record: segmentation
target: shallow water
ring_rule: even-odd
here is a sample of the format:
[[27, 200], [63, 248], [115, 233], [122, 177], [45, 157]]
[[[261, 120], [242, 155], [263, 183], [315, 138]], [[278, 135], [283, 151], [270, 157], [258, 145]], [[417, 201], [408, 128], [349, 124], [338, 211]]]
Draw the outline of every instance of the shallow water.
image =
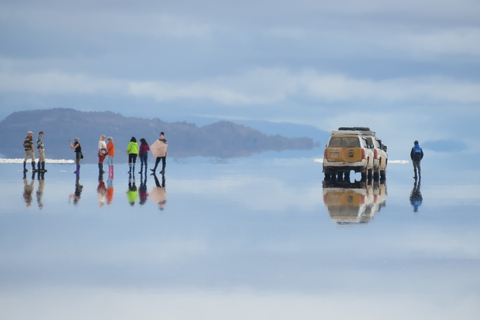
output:
[[[99, 182], [97, 165], [83, 165], [77, 182], [73, 165], [51, 164], [42, 179], [28, 171], [24, 180], [21, 164], [0, 164], [0, 285], [0, 319], [352, 319], [480, 319], [480, 200], [479, 171], [442, 172], [442, 161], [424, 161], [422, 180], [412, 206], [411, 194], [415, 187], [410, 164], [389, 164], [386, 182], [363, 185], [324, 185], [320, 164], [309, 158], [270, 158], [258, 157], [224, 161], [201, 158], [169, 160], [164, 180], [158, 175], [158, 186], [152, 175], [129, 177], [127, 164], [115, 164], [113, 178], [105, 174]], [[113, 188], [113, 199], [106, 192], [109, 186]], [[157, 202], [159, 197], [167, 201], [161, 206]]]

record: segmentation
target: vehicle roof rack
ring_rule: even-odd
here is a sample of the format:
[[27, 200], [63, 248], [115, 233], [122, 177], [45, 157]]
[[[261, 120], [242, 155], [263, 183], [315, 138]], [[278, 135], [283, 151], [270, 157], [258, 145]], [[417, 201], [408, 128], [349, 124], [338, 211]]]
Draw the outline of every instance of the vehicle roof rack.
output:
[[341, 131], [371, 131], [369, 127], [339, 127], [338, 130]]
[[369, 127], [339, 127], [337, 132], [340, 131], [351, 131], [349, 132], [365, 135], [369, 135], [376, 136], [376, 134], [373, 130], [372, 132]]

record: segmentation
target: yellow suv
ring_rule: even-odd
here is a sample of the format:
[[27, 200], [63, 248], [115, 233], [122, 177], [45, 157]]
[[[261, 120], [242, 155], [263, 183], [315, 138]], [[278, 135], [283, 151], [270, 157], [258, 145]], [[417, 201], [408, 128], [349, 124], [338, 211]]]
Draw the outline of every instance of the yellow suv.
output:
[[340, 127], [339, 130], [346, 131], [360, 131], [365, 138], [368, 146], [374, 153], [373, 163], [374, 167], [373, 172], [373, 177], [375, 181], [378, 181], [379, 179], [384, 180], [386, 179], [386, 172], [388, 161], [388, 157], [387, 148], [380, 139], [376, 137], [376, 132], [372, 131], [367, 127]]
[[331, 136], [324, 152], [323, 165], [323, 171], [325, 175], [325, 180], [336, 179], [342, 180], [343, 179], [347, 180], [351, 171], [357, 172], [361, 172], [362, 180], [363, 181], [372, 179], [374, 166], [373, 162], [374, 158], [374, 154], [362, 132], [357, 130], [337, 130], [331, 132]]

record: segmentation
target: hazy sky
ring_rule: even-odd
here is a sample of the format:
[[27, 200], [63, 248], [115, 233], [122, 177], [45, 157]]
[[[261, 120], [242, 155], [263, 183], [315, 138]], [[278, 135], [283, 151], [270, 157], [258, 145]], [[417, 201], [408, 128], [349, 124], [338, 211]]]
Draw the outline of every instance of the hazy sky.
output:
[[167, 121], [184, 119], [191, 116], [288, 122], [312, 125], [327, 131], [346, 125], [370, 126], [391, 144], [411, 147], [413, 140], [462, 139], [469, 147], [465, 152], [480, 151], [480, 143], [473, 135], [480, 119], [480, 2], [476, 0], [373, 0], [361, 1], [345, 0], [331, 1], [279, 0], [137, 1], [105, 0], [86, 1], [52, 0], [43, 1], [1, 0], [0, 8], [0, 119], [17, 110], [66, 107], [82, 110], [106, 110], [148, 118], [158, 117]]

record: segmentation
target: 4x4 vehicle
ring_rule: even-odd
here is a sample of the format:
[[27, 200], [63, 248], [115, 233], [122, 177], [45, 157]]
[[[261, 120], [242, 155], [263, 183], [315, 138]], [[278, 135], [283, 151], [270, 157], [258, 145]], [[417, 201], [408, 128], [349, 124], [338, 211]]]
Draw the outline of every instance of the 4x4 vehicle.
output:
[[374, 156], [374, 152], [369, 148], [368, 143], [361, 131], [349, 130], [339, 130], [337, 131], [332, 131], [328, 144], [324, 152], [323, 167], [323, 171], [325, 175], [325, 180], [333, 179], [337, 178], [342, 179], [344, 174], [346, 178], [350, 173], [350, 171], [361, 172], [362, 177], [362, 181], [372, 178], [374, 166], [373, 164]]
[[368, 147], [372, 149], [374, 153], [374, 158], [373, 162], [374, 166], [373, 173], [373, 177], [376, 182], [379, 179], [384, 180], [386, 177], [386, 170], [388, 162], [387, 146], [383, 145], [381, 140], [377, 138], [375, 132], [370, 130], [370, 128], [366, 127], [342, 127], [338, 130], [347, 131], [360, 131], [365, 138], [366, 138]]

